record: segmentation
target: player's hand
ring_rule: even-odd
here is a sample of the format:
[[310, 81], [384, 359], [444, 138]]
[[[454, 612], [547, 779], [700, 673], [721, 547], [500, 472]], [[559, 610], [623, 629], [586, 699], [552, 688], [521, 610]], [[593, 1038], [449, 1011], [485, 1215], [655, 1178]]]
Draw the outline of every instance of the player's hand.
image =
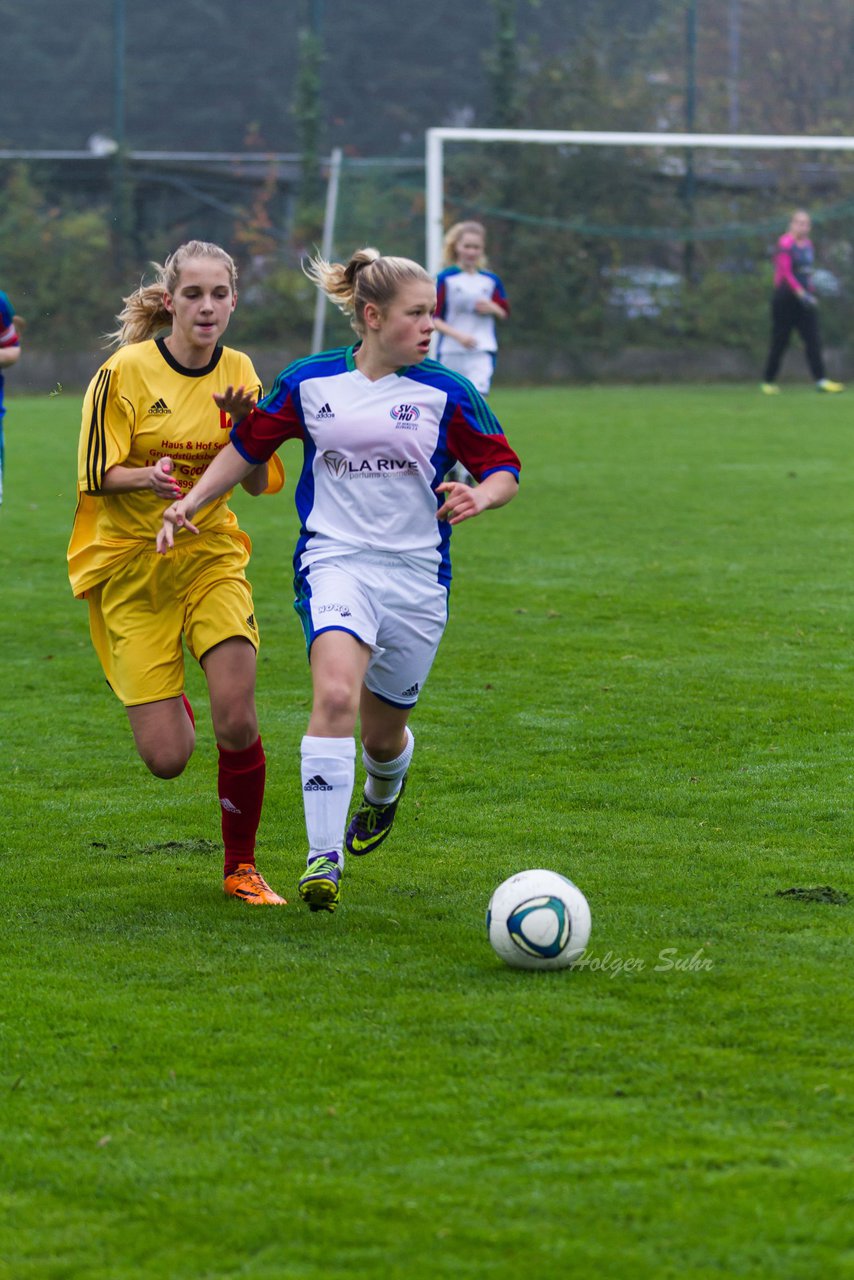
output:
[[805, 290], [798, 296], [802, 304], [811, 309], [817, 309], [819, 305], [817, 296]]
[[471, 335], [466, 334], [461, 336], [460, 341], [462, 346], [468, 350], [475, 350], [477, 346], [477, 339]]
[[198, 534], [199, 530], [189, 519], [185, 513], [188, 499], [184, 498], [180, 501], [174, 503], [163, 512], [163, 524], [157, 535], [156, 544], [156, 549], [159, 554], [165, 554], [174, 547], [174, 540], [176, 532], [182, 528], [194, 534]]
[[150, 470], [150, 487], [157, 497], [168, 500], [180, 498], [182, 492], [180, 487], [172, 474], [173, 468], [172, 460], [168, 457], [161, 457]]
[[479, 486], [472, 487], [464, 483], [456, 481], [445, 481], [434, 488], [437, 494], [445, 493], [445, 500], [437, 512], [437, 519], [446, 520], [453, 526], [480, 514], [486, 507]]
[[221, 393], [214, 393], [213, 398], [218, 407], [226, 413], [236, 425], [246, 417], [254, 407], [256, 402], [252, 392], [243, 386], [234, 387], [230, 385]]

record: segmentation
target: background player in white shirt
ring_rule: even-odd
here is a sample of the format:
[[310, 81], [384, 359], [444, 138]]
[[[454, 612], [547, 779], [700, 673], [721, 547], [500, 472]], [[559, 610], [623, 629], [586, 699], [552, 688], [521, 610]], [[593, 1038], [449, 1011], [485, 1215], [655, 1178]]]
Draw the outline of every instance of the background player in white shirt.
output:
[[486, 239], [485, 228], [477, 221], [464, 221], [453, 225], [445, 235], [443, 260], [446, 265], [437, 278], [437, 307], [435, 327], [439, 337], [435, 354], [442, 363], [469, 378], [481, 394], [486, 396], [490, 389], [497, 352], [496, 320], [506, 320], [510, 310], [504, 285], [498, 276], [486, 269], [485, 245]]
[[[305, 459], [295, 493], [301, 528], [294, 558], [297, 609], [304, 627], [313, 683], [313, 707], [302, 745], [302, 782], [309, 853], [299, 892], [312, 910], [334, 910], [338, 902], [345, 850], [364, 855], [389, 835], [413, 752], [414, 740], [407, 723], [435, 656], [446, 620], [450, 571], [449, 544], [452, 526], [511, 501], [518, 489], [519, 461], [486, 403], [469, 382], [428, 358], [437, 293], [430, 275], [417, 263], [363, 248], [345, 264], [313, 260], [306, 273], [349, 316], [360, 341], [352, 347], [308, 357], [282, 371], [269, 395], [256, 406], [243, 388], [230, 389], [217, 401], [236, 424], [227, 445], [192, 492], [166, 510], [157, 549], [168, 552], [180, 527], [195, 533], [194, 514], [272, 454], [288, 438], [302, 439]], [[358, 718], [367, 778], [363, 801], [347, 826], [355, 774], [354, 730]], [[442, 478], [458, 458], [479, 481], [474, 488]]]

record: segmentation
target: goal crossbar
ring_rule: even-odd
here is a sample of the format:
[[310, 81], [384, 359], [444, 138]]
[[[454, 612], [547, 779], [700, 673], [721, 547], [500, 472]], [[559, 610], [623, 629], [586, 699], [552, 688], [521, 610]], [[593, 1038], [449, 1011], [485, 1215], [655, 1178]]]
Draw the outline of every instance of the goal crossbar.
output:
[[766, 150], [854, 151], [854, 136], [709, 134], [641, 132], [570, 131], [441, 127], [426, 130], [426, 267], [434, 275], [440, 271], [444, 231], [444, 146], [446, 142], [500, 142], [551, 145], [694, 148]]

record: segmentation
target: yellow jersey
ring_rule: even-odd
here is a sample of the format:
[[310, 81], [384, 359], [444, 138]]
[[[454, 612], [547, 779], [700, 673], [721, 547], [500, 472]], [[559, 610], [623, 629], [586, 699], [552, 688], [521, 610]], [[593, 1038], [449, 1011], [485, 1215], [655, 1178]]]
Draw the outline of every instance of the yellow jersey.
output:
[[[211, 398], [229, 386], [250, 388], [257, 399], [261, 393], [260, 381], [248, 356], [234, 349], [217, 347], [208, 366], [189, 370], [176, 362], [161, 337], [121, 347], [99, 368], [85, 395], [78, 455], [78, 502], [68, 552], [71, 587], [78, 598], [155, 540], [167, 503], [149, 490], [115, 493], [102, 493], [103, 477], [112, 466], [146, 467], [167, 456], [173, 461], [173, 475], [183, 492], [190, 491], [228, 440], [232, 422]], [[241, 531], [225, 494], [202, 510], [194, 520], [201, 532], [229, 533], [249, 547], [249, 540]], [[284, 483], [284, 471], [277, 457], [270, 459], [267, 493], [278, 492]]]

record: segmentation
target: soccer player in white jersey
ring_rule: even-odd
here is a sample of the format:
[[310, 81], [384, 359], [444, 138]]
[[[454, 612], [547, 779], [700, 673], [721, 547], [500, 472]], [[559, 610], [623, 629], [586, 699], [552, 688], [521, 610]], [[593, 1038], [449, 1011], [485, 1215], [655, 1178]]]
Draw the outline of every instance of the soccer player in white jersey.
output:
[[[486, 234], [483, 225], [473, 220], [454, 224], [445, 235], [443, 247], [443, 268], [437, 279], [437, 310], [434, 324], [438, 334], [437, 357], [443, 364], [468, 378], [483, 396], [488, 396], [495, 367], [497, 347], [496, 320], [505, 320], [509, 313], [509, 304], [504, 286], [499, 277], [486, 269]], [[473, 483], [470, 472], [458, 461], [449, 473], [448, 478]]]
[[[287, 438], [303, 441], [304, 460], [295, 495], [301, 526], [294, 558], [297, 611], [304, 627], [313, 684], [313, 707], [302, 745], [302, 784], [309, 851], [298, 892], [311, 909], [333, 911], [338, 903], [346, 850], [358, 856], [374, 849], [389, 835], [413, 754], [414, 738], [407, 724], [433, 662], [446, 621], [450, 576], [449, 544], [452, 526], [510, 501], [517, 493], [520, 462], [486, 403], [470, 382], [428, 358], [437, 296], [432, 278], [419, 264], [364, 248], [343, 265], [314, 258], [306, 273], [349, 317], [360, 340], [353, 346], [308, 357], [287, 367], [258, 406], [243, 388], [231, 388], [217, 401], [235, 422], [230, 441], [192, 491], [165, 511], [157, 549], [167, 553], [181, 527], [195, 533], [194, 514], [272, 455]], [[364, 798], [347, 825], [355, 775], [354, 730], [359, 719], [366, 779]], [[457, 458], [477, 477], [476, 487], [441, 479]]]
[[437, 308], [435, 327], [439, 335], [436, 355], [442, 363], [469, 378], [482, 395], [488, 395], [494, 370], [497, 350], [496, 320], [505, 320], [509, 313], [509, 304], [503, 283], [498, 276], [486, 268], [484, 227], [479, 222], [465, 221], [451, 226], [444, 239], [444, 268], [437, 278]]

